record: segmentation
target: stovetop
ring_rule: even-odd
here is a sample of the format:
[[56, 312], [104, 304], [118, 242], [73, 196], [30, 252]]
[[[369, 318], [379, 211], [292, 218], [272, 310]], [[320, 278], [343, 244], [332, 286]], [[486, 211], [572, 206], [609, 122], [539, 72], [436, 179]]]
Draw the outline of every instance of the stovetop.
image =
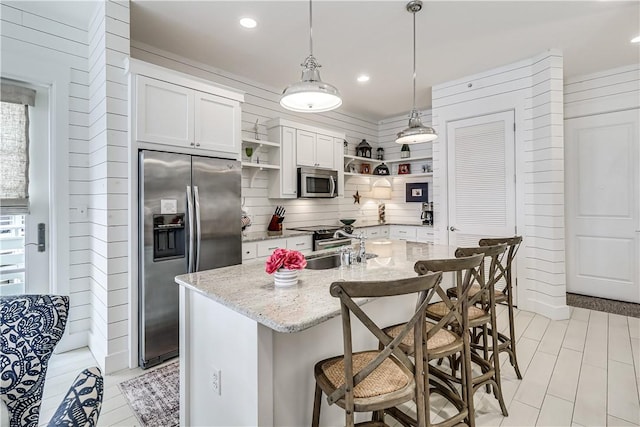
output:
[[314, 226], [302, 227], [297, 227], [289, 228], [290, 230], [303, 231], [319, 233], [330, 233], [334, 232], [343, 228], [342, 226], [334, 225], [330, 226], [326, 225], [318, 225]]

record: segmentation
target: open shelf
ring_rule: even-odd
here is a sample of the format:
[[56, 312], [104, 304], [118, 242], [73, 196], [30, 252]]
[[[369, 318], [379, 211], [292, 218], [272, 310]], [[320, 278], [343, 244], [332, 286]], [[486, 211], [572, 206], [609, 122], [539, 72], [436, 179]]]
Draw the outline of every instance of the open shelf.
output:
[[242, 141], [243, 145], [248, 145], [257, 146], [257, 148], [259, 148], [263, 146], [268, 147], [275, 147], [279, 148], [280, 144], [277, 143], [264, 140], [258, 140], [251, 138], [243, 138]]
[[280, 165], [275, 165], [264, 163], [257, 163], [241, 162], [242, 168], [246, 168], [250, 169], [249, 187], [253, 187], [254, 181], [256, 177], [258, 172], [264, 170], [280, 170]]
[[410, 157], [406, 158], [394, 159], [384, 160], [384, 162], [389, 163], [400, 163], [416, 161], [425, 160], [431, 160], [433, 156], [420, 156], [416, 157]]
[[433, 176], [433, 172], [428, 172], [422, 173], [399, 174], [389, 175], [395, 178], [403, 178], [422, 177], [431, 177]]

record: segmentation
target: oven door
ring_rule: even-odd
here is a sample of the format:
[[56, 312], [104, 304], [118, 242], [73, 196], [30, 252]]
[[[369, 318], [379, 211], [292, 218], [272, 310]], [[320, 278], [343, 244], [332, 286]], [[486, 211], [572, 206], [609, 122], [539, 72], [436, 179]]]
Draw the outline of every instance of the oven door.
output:
[[339, 237], [341, 238], [331, 238], [315, 240], [314, 245], [314, 251], [335, 248], [353, 244], [350, 238]]

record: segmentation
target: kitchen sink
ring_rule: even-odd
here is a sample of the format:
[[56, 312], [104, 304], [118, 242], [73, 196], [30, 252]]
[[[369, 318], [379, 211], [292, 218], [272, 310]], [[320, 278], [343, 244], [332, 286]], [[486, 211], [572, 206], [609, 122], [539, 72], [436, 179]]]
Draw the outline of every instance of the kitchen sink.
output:
[[335, 268], [341, 266], [340, 254], [330, 254], [311, 258], [307, 258], [307, 264], [306, 268], [313, 270], [321, 270]]
[[[341, 266], [340, 253], [335, 253], [333, 254], [329, 254], [312, 257], [307, 257], [307, 264], [306, 268], [313, 270], [320, 270], [336, 268]], [[379, 255], [371, 253], [365, 253], [366, 259], [374, 258]]]

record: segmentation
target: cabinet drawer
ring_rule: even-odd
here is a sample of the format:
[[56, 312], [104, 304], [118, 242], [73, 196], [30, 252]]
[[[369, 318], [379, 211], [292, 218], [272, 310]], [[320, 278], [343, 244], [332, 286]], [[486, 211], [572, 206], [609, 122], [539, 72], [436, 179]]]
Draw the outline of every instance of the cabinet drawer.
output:
[[266, 257], [270, 256], [275, 249], [280, 248], [285, 248], [287, 247], [286, 243], [286, 239], [268, 239], [270, 240], [261, 241], [257, 243], [257, 257], [259, 258]]
[[243, 243], [242, 246], [242, 260], [248, 260], [256, 258], [256, 243], [254, 242], [251, 242], [247, 243]]
[[418, 227], [417, 226], [416, 235], [416, 239], [418, 242], [425, 243], [433, 243], [434, 239], [434, 235], [433, 230], [432, 228]]
[[312, 246], [312, 241], [311, 236], [300, 236], [296, 237], [287, 238], [287, 249], [290, 249], [300, 251], [306, 251], [311, 250]]
[[393, 239], [403, 240], [410, 241], [416, 241], [416, 232], [415, 227], [409, 226], [392, 226], [390, 232], [390, 238]]

